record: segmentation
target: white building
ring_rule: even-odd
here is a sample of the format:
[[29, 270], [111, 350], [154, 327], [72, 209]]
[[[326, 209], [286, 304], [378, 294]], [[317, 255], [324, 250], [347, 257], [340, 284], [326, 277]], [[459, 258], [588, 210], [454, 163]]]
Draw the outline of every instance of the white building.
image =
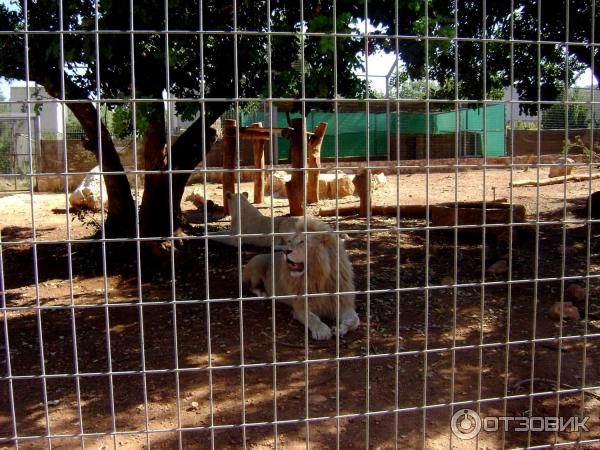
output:
[[[39, 116], [40, 130], [44, 137], [52, 139], [57, 139], [61, 138], [64, 131], [64, 108], [63, 104], [59, 102], [48, 94], [43, 87], [39, 86], [29, 88], [30, 113], [32, 118]], [[10, 101], [19, 103], [10, 103], [10, 109], [11, 115], [18, 117], [27, 117], [27, 87], [23, 86], [10, 86]]]

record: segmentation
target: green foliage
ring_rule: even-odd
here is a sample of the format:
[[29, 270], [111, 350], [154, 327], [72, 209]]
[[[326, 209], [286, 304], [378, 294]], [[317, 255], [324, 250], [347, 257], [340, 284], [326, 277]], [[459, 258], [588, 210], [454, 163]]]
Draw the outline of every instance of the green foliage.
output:
[[[425, 7], [410, 1], [399, 2], [398, 35], [434, 36], [434, 40], [414, 39], [389, 40], [390, 51], [397, 48], [410, 80], [428, 79], [437, 81], [440, 87], [437, 94], [453, 100], [456, 91], [460, 100], [476, 100], [501, 98], [503, 86], [514, 86], [522, 100], [553, 100], [558, 94], [566, 76], [572, 81], [587, 67], [600, 68], [600, 49], [588, 43], [596, 41], [599, 36], [590, 36], [591, 25], [600, 15], [600, 8], [592, 15], [591, 2], [582, 0], [570, 0], [569, 5], [569, 41], [585, 44], [566, 47], [552, 44], [536, 45], [537, 41], [563, 42], [565, 38], [566, 0], [543, 3], [538, 12], [539, 0], [516, 0], [512, 2], [482, 2], [478, 0], [468, 0], [456, 3], [443, 0], [428, 0], [428, 17], [425, 21]], [[537, 109], [537, 104], [524, 102], [520, 106], [522, 112], [533, 114]], [[449, 39], [456, 36], [467, 39], [458, 41]], [[510, 39], [520, 40], [518, 44], [509, 44]], [[395, 12], [389, 11], [390, 17], [396, 17]], [[390, 24], [390, 30], [395, 30], [395, 24]], [[455, 23], [455, 13], [459, 19]]]
[[389, 90], [391, 98], [410, 99], [414, 99], [437, 98], [440, 87], [436, 81], [423, 79], [410, 79], [406, 72], [401, 72], [399, 76], [392, 76], [390, 79], [390, 86]]
[[[29, 38], [30, 72], [43, 86], [53, 84], [60, 92], [60, 77], [64, 74], [78, 89], [68, 97], [89, 98], [96, 94], [97, 74], [100, 81], [100, 94], [106, 98], [158, 99], [166, 89], [172, 98], [303, 98], [330, 99], [335, 97], [364, 98], [369, 87], [355, 74], [363, 68], [365, 54], [380, 49], [399, 52], [409, 80], [431, 80], [438, 83], [430, 98], [482, 100], [500, 98], [502, 87], [513, 84], [523, 100], [538, 100], [538, 85], [542, 101], [556, 98], [566, 74], [572, 79], [594, 60], [600, 50], [585, 44], [599, 40], [591, 35], [592, 11], [588, 1], [576, 0], [570, 2], [569, 40], [584, 44], [567, 48], [559, 45], [537, 45], [539, 28], [541, 41], [560, 42], [564, 41], [566, 0], [544, 4], [541, 8], [542, 27], [538, 27], [538, 0], [515, 0], [512, 12], [510, 2], [485, 2], [486, 21], [481, 21], [483, 2], [471, 0], [456, 3], [443, 0], [428, 0], [427, 9], [422, 0], [371, 0], [367, 9], [371, 24], [378, 27], [365, 47], [365, 40], [357, 26], [366, 10], [353, 0], [340, 0], [334, 3], [319, 0], [291, 1], [241, 0], [236, 3], [237, 30], [254, 33], [235, 37], [221, 33], [170, 34], [167, 47], [164, 33], [136, 33], [132, 54], [131, 38], [125, 34], [102, 34], [99, 39], [100, 67], [96, 66], [96, 43], [93, 35], [68, 31], [94, 31], [96, 3], [91, 0], [64, 0], [62, 4], [64, 35], [62, 46], [57, 34], [31, 34]], [[204, 30], [232, 31], [234, 20], [233, 5], [219, 0], [171, 0], [169, 4], [169, 28], [174, 31], [196, 30], [200, 21]], [[133, 12], [128, 2], [100, 2], [98, 24], [101, 30], [129, 29], [129, 16], [134, 15], [136, 30], [160, 30], [165, 28], [164, 3], [157, 0], [140, 0], [133, 3]], [[23, 35], [1, 35], [0, 40], [0, 74], [10, 78], [23, 77]], [[55, 0], [40, 0], [29, 3], [29, 30], [57, 30], [59, 9]], [[0, 4], [0, 29], [17, 31], [24, 29], [21, 2], [9, 7]], [[177, 102], [176, 111], [185, 119], [193, 119], [201, 108], [201, 102]], [[454, 40], [456, 35], [487, 41]], [[414, 39], [393, 39], [395, 34], [418, 37]], [[504, 43], [512, 37], [521, 41], [517, 46]], [[530, 112], [535, 105], [523, 103], [521, 108]], [[62, 52], [65, 67], [58, 67]], [[429, 36], [436, 39], [426, 40], [420, 36]], [[266, 36], [268, 30], [277, 34]]]
[[563, 149], [562, 154], [566, 157], [568, 156], [570, 151], [578, 149], [587, 158], [593, 157], [597, 157], [600, 150], [600, 145], [596, 144], [593, 146], [594, 150], [590, 149], [580, 136], [576, 134], [575, 138], [575, 142], [571, 142], [569, 138], [563, 141]]
[[82, 225], [86, 228], [90, 228], [93, 232], [93, 234], [99, 233], [102, 227], [99, 219], [98, 214], [91, 210], [87, 209], [76, 209], [74, 210], [70, 210], [71, 214], [71, 221], [73, 222], [76, 220]]
[[[133, 117], [133, 110], [130, 104], [125, 103], [116, 105], [111, 112], [111, 120], [109, 124], [107, 124], [112, 134], [122, 139], [125, 138], [132, 137], [134, 128]], [[136, 105], [136, 121], [135, 123], [136, 137], [140, 137], [149, 126], [149, 120], [150, 116], [148, 110], [147, 112], [148, 104], [141, 103]]]
[[[565, 129], [588, 128], [591, 124], [591, 110], [589, 105], [584, 103], [567, 104], [562, 101], [553, 105], [542, 113], [542, 129]], [[580, 89], [568, 89], [568, 101], [577, 102], [584, 102], [588, 99]], [[566, 99], [564, 88], [558, 100]]]
[[[127, 34], [112, 33], [100, 35], [97, 59], [95, 37], [85, 32], [95, 30], [94, 12], [97, 4], [92, 0], [63, 0], [62, 5], [62, 25], [66, 32], [61, 43], [58, 34], [30, 34], [28, 44], [30, 78], [39, 82], [53, 95], [61, 97], [61, 77], [65, 77], [66, 98], [71, 99], [95, 98], [142, 99], [160, 99], [166, 90], [170, 98], [260, 98], [264, 97], [299, 98], [332, 98], [336, 95], [352, 98], [364, 98], [367, 88], [364, 81], [356, 73], [363, 66], [364, 41], [355, 28], [364, 11], [351, 1], [339, 0], [334, 16], [333, 6], [317, 0], [306, 0], [303, 12], [299, 2], [271, 0], [269, 15], [266, 0], [237, 2], [237, 26], [240, 31], [250, 31], [258, 34], [231, 36], [220, 31], [232, 31], [234, 12], [231, 4], [215, 0], [169, 0], [169, 30], [197, 30], [200, 22], [205, 30], [218, 30], [213, 34], [171, 34], [167, 43], [164, 33], [136, 33], [133, 47]], [[98, 27], [102, 30], [129, 30], [129, 18], [133, 13], [136, 30], [160, 30], [165, 28], [164, 2], [156, 0], [140, 0], [133, 3], [133, 12], [128, 2], [98, 2]], [[0, 35], [0, 75], [13, 79], [22, 77], [24, 72], [23, 60], [24, 44], [23, 35]], [[57, 30], [59, 10], [55, 0], [39, 0], [28, 4], [28, 27], [32, 30]], [[19, 2], [10, 8], [0, 4], [0, 29], [17, 31], [24, 28], [22, 6]], [[176, 112], [184, 119], [189, 120], [196, 117], [203, 104], [199, 102], [176, 102]], [[117, 115], [119, 135], [128, 132], [126, 106]], [[144, 113], [148, 111], [140, 107], [136, 116], [138, 128], [143, 129]], [[334, 38], [330, 33], [334, 30], [345, 35]], [[375, 43], [369, 52], [383, 47], [381, 43]], [[320, 34], [308, 36], [301, 34], [302, 30]], [[270, 30], [279, 33], [268, 37], [264, 33]], [[209, 109], [219, 104], [203, 103]], [[59, 66], [62, 57], [65, 66]]]

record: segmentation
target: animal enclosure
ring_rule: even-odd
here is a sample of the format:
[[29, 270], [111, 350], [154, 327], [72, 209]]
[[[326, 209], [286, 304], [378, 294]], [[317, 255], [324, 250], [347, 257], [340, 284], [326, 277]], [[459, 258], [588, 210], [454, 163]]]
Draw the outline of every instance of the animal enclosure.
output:
[[[595, 2], [548, 2], [316, 1], [136, 1], [123, 2], [27, 0], [18, 4], [0, 3], [0, 75], [26, 97], [0, 99], [9, 121], [25, 124], [17, 158], [0, 137], [0, 161], [19, 161], [1, 166], [0, 182], [11, 186], [0, 194], [0, 449], [238, 449], [390, 449], [600, 448], [600, 215], [591, 195], [600, 190], [595, 113], [597, 107]], [[565, 118], [563, 150], [545, 152], [542, 119], [548, 109]], [[537, 127], [527, 129], [527, 139], [516, 139], [519, 105]], [[57, 112], [58, 130], [45, 129], [49, 111]], [[77, 145], [69, 145], [68, 129], [82, 129]], [[569, 91], [575, 84], [590, 93], [575, 100]], [[577, 150], [569, 116], [577, 114]], [[560, 131], [551, 129], [555, 149]]]

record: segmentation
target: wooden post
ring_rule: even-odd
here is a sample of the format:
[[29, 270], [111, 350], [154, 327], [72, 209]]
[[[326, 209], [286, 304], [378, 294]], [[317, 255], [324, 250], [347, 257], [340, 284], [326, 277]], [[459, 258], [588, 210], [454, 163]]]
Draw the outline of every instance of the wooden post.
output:
[[364, 171], [354, 176], [353, 183], [355, 187], [355, 191], [358, 195], [360, 200], [359, 213], [360, 217], [366, 217], [367, 213], [370, 208], [370, 175], [369, 171]]
[[[325, 122], [320, 122], [317, 126], [313, 134], [308, 140], [308, 144], [307, 148], [308, 154], [308, 168], [321, 168], [321, 162], [320, 157], [321, 147], [328, 124]], [[319, 203], [319, 170], [312, 170], [308, 172], [307, 179], [307, 203]]]
[[[306, 160], [304, 155], [303, 146], [306, 136], [304, 118], [294, 118], [290, 123], [292, 130], [285, 133], [284, 137], [290, 139], [290, 157], [292, 168], [297, 169], [304, 169]], [[304, 215], [304, 197], [305, 175], [304, 170], [296, 170], [292, 172], [290, 181], [286, 182], [286, 191], [288, 198], [291, 216], [300, 216]]]
[[[254, 204], [262, 204], [264, 200], [265, 180], [265, 175], [264, 171], [265, 163], [264, 150], [266, 141], [262, 140], [254, 139], [252, 143], [253, 150], [254, 164], [255, 168], [260, 170], [260, 172], [254, 172]], [[263, 126], [262, 122], [258, 122], [251, 125], [253, 127], [257, 127], [262, 128]]]
[[229, 215], [228, 200], [226, 195], [228, 192], [235, 193], [235, 175], [233, 171], [235, 167], [236, 143], [236, 121], [231, 119], [226, 119], [224, 122], [224, 135], [223, 158], [223, 203], [225, 215]]

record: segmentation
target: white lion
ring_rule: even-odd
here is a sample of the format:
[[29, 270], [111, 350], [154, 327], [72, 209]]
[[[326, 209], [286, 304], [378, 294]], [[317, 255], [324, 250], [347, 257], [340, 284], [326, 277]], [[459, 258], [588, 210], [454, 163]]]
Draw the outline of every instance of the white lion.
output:
[[[337, 323], [338, 305], [336, 292], [343, 292], [339, 297], [339, 335], [343, 336], [349, 331], [356, 329], [360, 322], [355, 309], [354, 280], [353, 268], [346, 252], [343, 239], [336, 236], [328, 225], [315, 219], [307, 219], [307, 231], [316, 233], [303, 233], [305, 223], [297, 222], [295, 229], [295, 234], [287, 239], [285, 250], [274, 254], [263, 254], [255, 256], [245, 266], [243, 272], [243, 281], [257, 296], [298, 296], [277, 299], [293, 307], [294, 318], [303, 324], [308, 317], [308, 327], [314, 339], [323, 340], [331, 338], [333, 329], [321, 321], [321, 317], [327, 317]], [[304, 293], [321, 295], [304, 297]], [[270, 265], [272, 256], [274, 257], [274, 266]], [[308, 303], [308, 315], [304, 308]], [[305, 290], [305, 269], [307, 285]], [[339, 272], [338, 269], [338, 251], [339, 253]]]
[[[248, 201], [248, 192], [234, 194], [229, 192], [226, 195], [230, 212], [231, 220], [231, 227], [229, 234], [233, 237], [224, 237], [214, 238], [214, 240], [233, 246], [238, 247], [239, 243], [238, 239], [232, 236], [241, 235], [241, 243], [261, 247], [271, 247], [273, 238], [269, 235], [272, 231], [271, 226], [271, 220], [273, 220], [273, 229], [274, 233], [294, 233], [296, 224], [303, 221], [302, 217], [276, 217], [272, 218], [264, 215], [254, 206]], [[285, 243], [285, 236], [276, 236], [274, 238], [275, 247], [278, 248]], [[211, 232], [210, 235], [218, 234], [222, 234], [222, 232]]]

